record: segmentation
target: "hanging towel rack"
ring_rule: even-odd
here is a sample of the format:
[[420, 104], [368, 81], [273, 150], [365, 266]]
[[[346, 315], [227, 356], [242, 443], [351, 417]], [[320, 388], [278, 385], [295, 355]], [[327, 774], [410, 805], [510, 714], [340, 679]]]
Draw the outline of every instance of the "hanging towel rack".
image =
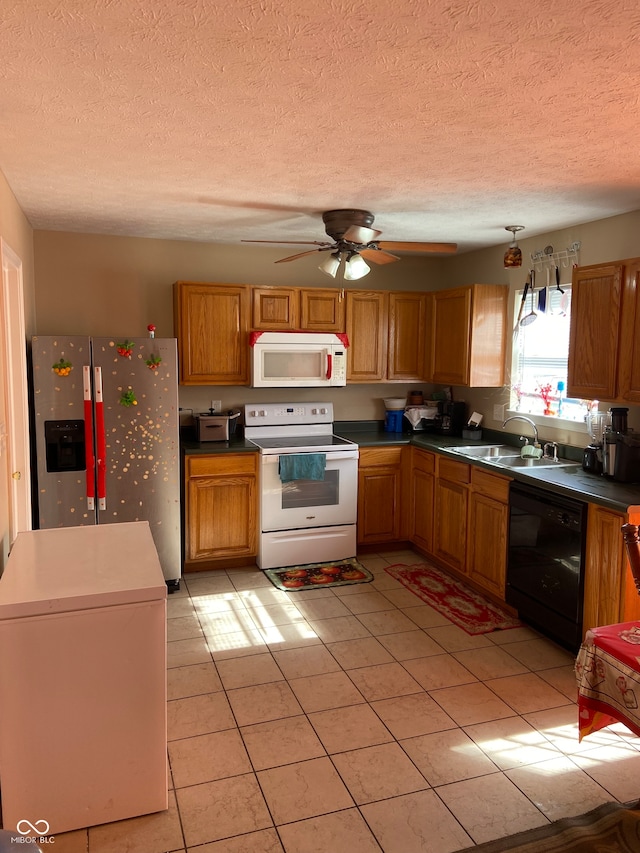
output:
[[557, 267], [568, 268], [578, 263], [578, 257], [581, 246], [581, 242], [577, 241], [565, 249], [555, 252], [552, 246], [548, 245], [543, 249], [532, 252], [530, 256], [535, 270], [541, 272], [546, 268], [552, 268]]

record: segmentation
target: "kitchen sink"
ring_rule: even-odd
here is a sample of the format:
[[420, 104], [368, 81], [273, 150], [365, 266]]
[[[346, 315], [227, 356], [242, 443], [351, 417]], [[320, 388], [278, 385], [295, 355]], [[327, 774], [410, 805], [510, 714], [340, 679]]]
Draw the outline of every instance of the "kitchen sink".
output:
[[562, 458], [557, 461], [547, 458], [521, 457], [521, 449], [508, 445], [486, 445], [481, 447], [477, 445], [473, 446], [467, 446], [449, 447], [448, 450], [468, 457], [478, 459], [502, 467], [514, 469], [547, 468], [559, 468], [579, 465], [577, 462]]
[[520, 457], [520, 448], [514, 447], [510, 445], [496, 444], [498, 445], [489, 445], [479, 446], [475, 445], [469, 446], [460, 446], [446, 448], [449, 450], [467, 456], [491, 461], [496, 458], [511, 457]]
[[518, 456], [508, 456], [485, 458], [484, 461], [490, 462], [500, 466], [516, 469], [539, 468], [558, 468], [574, 466], [579, 466], [577, 462], [561, 458], [557, 461], [547, 458], [522, 457]]

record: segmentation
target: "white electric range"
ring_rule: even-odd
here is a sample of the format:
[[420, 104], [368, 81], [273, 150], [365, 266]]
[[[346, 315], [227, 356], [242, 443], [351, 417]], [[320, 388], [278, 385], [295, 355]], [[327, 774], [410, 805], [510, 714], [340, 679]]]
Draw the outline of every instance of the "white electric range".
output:
[[345, 559], [356, 555], [357, 488], [358, 478], [358, 444], [333, 434], [333, 405], [329, 403], [266, 403], [245, 405], [245, 437], [260, 449], [260, 528], [258, 566], [264, 569]]

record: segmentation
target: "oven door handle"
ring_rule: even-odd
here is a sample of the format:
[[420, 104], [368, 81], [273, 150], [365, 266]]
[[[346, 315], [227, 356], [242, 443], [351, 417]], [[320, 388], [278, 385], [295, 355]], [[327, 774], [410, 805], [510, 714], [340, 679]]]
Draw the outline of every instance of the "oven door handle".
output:
[[[359, 455], [359, 450], [354, 450], [331, 452], [326, 452], [326, 461], [328, 465], [330, 462], [353, 460], [358, 459]], [[262, 465], [271, 464], [278, 464], [280, 456], [288, 455], [290, 454], [263, 454], [261, 458]], [[304, 451], [308, 453], [313, 451]], [[296, 451], [292, 451], [294, 454]]]

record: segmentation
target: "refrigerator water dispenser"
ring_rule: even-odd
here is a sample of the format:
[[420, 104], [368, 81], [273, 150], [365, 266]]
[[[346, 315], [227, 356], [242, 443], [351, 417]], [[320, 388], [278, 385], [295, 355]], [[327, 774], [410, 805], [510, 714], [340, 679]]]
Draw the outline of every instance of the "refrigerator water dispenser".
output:
[[86, 469], [85, 452], [84, 420], [57, 420], [44, 422], [46, 453], [46, 468], [48, 472], [82, 471]]

